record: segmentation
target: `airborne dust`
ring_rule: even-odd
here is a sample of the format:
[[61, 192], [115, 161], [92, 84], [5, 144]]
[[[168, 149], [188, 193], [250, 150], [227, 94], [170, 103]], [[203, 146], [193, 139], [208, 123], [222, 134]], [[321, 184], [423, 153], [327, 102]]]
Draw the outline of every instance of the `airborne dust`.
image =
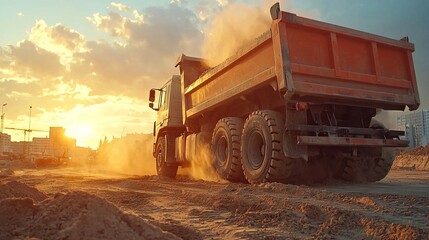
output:
[[[132, 134], [119, 138], [115, 138], [110, 141], [106, 140], [100, 144], [100, 147], [96, 159], [92, 162], [87, 160], [84, 164], [80, 163], [90, 171], [94, 172], [101, 171], [105, 173], [110, 171], [112, 174], [135, 175], [156, 175], [156, 163], [152, 153], [153, 136], [150, 134]], [[197, 159], [190, 167], [183, 169], [179, 168], [178, 174], [195, 179], [200, 179], [210, 181], [222, 181], [217, 174], [212, 166], [212, 159], [210, 155], [209, 146], [204, 146], [199, 152]]]

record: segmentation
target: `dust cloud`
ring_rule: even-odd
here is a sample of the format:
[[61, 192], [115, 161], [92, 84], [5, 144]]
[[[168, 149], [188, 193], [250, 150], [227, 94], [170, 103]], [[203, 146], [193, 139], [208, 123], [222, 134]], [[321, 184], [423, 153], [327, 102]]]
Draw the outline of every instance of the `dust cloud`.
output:
[[130, 134], [121, 138], [115, 138], [110, 141], [106, 140], [100, 143], [100, 145], [94, 165], [88, 167], [97, 167], [105, 170], [123, 174], [144, 175], [156, 175], [156, 164], [152, 154], [152, 134]]
[[192, 159], [189, 167], [179, 169], [178, 174], [188, 176], [195, 179], [202, 180], [220, 182], [227, 182], [219, 176], [216, 171], [213, 165], [213, 158], [210, 149], [210, 145], [203, 145], [199, 150], [196, 159]]
[[314, 10], [304, 12], [293, 7], [290, 1], [268, 0], [266, 1], [251, 1], [255, 4], [233, 2], [224, 5], [216, 12], [208, 18], [208, 22], [203, 29], [204, 34], [204, 38], [201, 49], [202, 56], [207, 62], [208, 66], [215, 66], [234, 54], [239, 49], [244, 45], [270, 29], [271, 22], [272, 22], [269, 11], [271, 6], [277, 2], [279, 2], [282, 10], [295, 13], [302, 16], [311, 17], [316, 17], [320, 14]]
[[[105, 173], [109, 172], [128, 175], [156, 175], [156, 162], [152, 154], [152, 150], [153, 138], [151, 134], [133, 134], [120, 138], [115, 138], [110, 141], [101, 142], [96, 158], [93, 163], [87, 163], [86, 165], [91, 171], [95, 171], [99, 170]], [[185, 176], [193, 179], [219, 182], [223, 181], [216, 172], [212, 164], [213, 159], [208, 144], [200, 148], [195, 159], [192, 160], [189, 166], [183, 167], [179, 167], [178, 175]]]
[[204, 29], [205, 37], [202, 47], [202, 56], [207, 60], [207, 64], [213, 67], [229, 57], [243, 45], [269, 29], [270, 23], [270, 16], [266, 6], [261, 6], [255, 7], [242, 3], [230, 3], [222, 11], [213, 16], [212, 16]]

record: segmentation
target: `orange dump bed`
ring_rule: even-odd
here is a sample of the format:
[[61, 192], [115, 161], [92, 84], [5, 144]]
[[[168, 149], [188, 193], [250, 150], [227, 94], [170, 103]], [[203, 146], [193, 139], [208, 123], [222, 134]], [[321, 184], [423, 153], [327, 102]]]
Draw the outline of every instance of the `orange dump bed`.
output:
[[229, 100], [248, 94], [257, 93], [257, 89], [264, 85], [269, 85], [278, 91], [287, 100], [292, 100], [329, 103], [402, 110], [407, 106], [413, 111], [420, 105], [412, 56], [415, 46], [406, 39], [396, 40], [309, 19], [303, 18], [290, 13], [280, 11], [274, 14], [271, 30], [262, 35], [221, 64], [207, 71], [202, 76], [188, 73], [184, 70], [185, 79], [183, 84], [184, 106], [188, 118], [220, 107]]
[[[368, 103], [387, 109], [402, 109], [407, 105], [412, 109], [416, 109], [419, 104], [419, 98], [417, 90], [412, 54], [415, 46], [405, 38], [401, 40], [395, 40], [367, 33], [304, 18], [282, 11], [278, 19], [273, 23], [272, 34], [275, 52], [278, 63], [283, 65], [284, 69], [276, 73], [284, 79], [286, 89], [294, 95], [310, 95], [350, 100], [359, 104]], [[281, 76], [282, 72], [286, 74]]]

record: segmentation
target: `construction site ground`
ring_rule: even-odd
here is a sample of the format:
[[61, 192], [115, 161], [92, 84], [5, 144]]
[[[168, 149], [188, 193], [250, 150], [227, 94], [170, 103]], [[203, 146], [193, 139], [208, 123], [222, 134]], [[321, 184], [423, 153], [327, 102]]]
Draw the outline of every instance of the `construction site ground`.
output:
[[369, 184], [353, 184], [342, 182], [335, 182], [323, 185], [301, 186], [273, 183], [266, 183], [255, 185], [197, 180], [179, 175], [176, 180], [164, 179], [154, 176], [125, 175], [88, 167], [82, 168], [65, 167], [37, 169], [28, 168], [18, 169], [3, 169], [0, 181], [0, 239], [17, 239], [31, 237], [37, 239], [176, 239], [360, 239], [368, 238], [383, 239], [429, 239], [429, 171], [392, 170], [383, 181]]

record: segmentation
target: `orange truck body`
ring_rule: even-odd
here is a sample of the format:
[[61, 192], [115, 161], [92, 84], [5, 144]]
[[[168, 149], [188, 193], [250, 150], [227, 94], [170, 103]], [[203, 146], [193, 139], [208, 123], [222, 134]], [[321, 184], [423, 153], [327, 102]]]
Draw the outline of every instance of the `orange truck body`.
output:
[[406, 39], [397, 40], [305, 18], [286, 12], [279, 12], [272, 24], [271, 30], [265, 33], [224, 62], [201, 75], [184, 73], [185, 80], [183, 84], [184, 102], [184, 116], [185, 121], [193, 118], [217, 107], [222, 107], [225, 102], [253, 91], [262, 85], [270, 85], [289, 99], [320, 99], [321, 102], [336, 103], [379, 108], [389, 110], [403, 110], [407, 105], [411, 111], [417, 109], [420, 103], [417, 87], [412, 54], [415, 46]]

